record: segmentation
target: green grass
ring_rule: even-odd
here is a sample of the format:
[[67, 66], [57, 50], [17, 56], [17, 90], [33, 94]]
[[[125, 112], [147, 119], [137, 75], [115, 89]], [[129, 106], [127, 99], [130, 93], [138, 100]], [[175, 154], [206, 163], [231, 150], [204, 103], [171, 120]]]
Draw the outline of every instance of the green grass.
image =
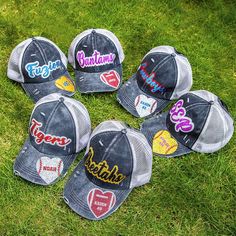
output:
[[[226, 147], [214, 154], [203, 154], [195, 153], [175, 159], [154, 158], [151, 182], [145, 186], [134, 189], [128, 198], [114, 214], [102, 221], [94, 222], [81, 218], [69, 209], [61, 197], [64, 185], [68, 176], [52, 187], [36, 186], [14, 176], [12, 170], [13, 163], [27, 136], [28, 122], [34, 104], [26, 95], [19, 84], [8, 79], [6, 73], [8, 59], [13, 48], [28, 37], [41, 35], [52, 40], [66, 53], [73, 38], [87, 28], [105, 28], [114, 32], [122, 43], [126, 57], [124, 63], [124, 80], [134, 73], [146, 52], [157, 45], [172, 45], [187, 56], [193, 68], [193, 90], [205, 89], [215, 93], [225, 101], [234, 119], [236, 118], [236, 74], [235, 70], [236, 40], [236, 9], [234, 1], [168, 1], [151, 1], [147, 0], [137, 1], [58, 1], [20, 0], [10, 1], [0, 0], [0, 74], [1, 78], [0, 91], [0, 235], [236, 235], [236, 158], [235, 135]], [[137, 128], [142, 121], [133, 117], [120, 107], [115, 98], [116, 93], [104, 94], [82, 95], [77, 92], [74, 98], [84, 103], [90, 114], [93, 128], [101, 122], [108, 119], [122, 120]], [[83, 155], [83, 151], [69, 171], [69, 175]], [[69, 70], [73, 76], [73, 70], [69, 66]]]

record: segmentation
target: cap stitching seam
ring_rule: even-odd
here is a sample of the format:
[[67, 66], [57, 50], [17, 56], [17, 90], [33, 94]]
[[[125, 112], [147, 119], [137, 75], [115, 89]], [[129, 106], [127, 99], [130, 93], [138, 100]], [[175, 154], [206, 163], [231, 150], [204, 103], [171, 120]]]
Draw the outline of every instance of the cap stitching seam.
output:
[[208, 117], [209, 117], [209, 113], [211, 109], [211, 105], [209, 103], [208, 107], [208, 111], [207, 114], [204, 119], [204, 124], [202, 126], [201, 131], [200, 131], [198, 136], [191, 146], [191, 148], [192, 148], [199, 138], [203, 129], [204, 128]]
[[[73, 124], [74, 127], [73, 128], [74, 137], [76, 137], [74, 141], [75, 148], [75, 152], [73, 153], [76, 153], [77, 149], [76, 151], [76, 146], [77, 136], [75, 130], [76, 130], [75, 126], [75, 122], [71, 113], [67, 106], [63, 103], [61, 104], [66, 108], [70, 115], [70, 118], [74, 121]], [[78, 138], [80, 138], [79, 136]]]

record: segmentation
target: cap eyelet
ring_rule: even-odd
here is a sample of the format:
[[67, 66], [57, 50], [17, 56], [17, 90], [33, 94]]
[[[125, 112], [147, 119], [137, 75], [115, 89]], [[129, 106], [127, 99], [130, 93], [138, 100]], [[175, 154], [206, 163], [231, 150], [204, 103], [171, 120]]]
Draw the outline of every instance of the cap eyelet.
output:
[[127, 129], [123, 129], [120, 131], [124, 134], [128, 133], [127, 132]]
[[59, 100], [60, 102], [64, 102], [64, 98], [62, 97], [60, 97]]
[[69, 201], [64, 195], [63, 198], [65, 202], [65, 203], [69, 205]]
[[34, 89], [36, 90], [33, 90], [33, 94], [36, 95], [40, 94], [40, 91], [38, 89]]
[[20, 172], [16, 170], [13, 171], [16, 176], [20, 176]]
[[214, 101], [212, 100], [208, 102], [212, 105], [214, 104]]

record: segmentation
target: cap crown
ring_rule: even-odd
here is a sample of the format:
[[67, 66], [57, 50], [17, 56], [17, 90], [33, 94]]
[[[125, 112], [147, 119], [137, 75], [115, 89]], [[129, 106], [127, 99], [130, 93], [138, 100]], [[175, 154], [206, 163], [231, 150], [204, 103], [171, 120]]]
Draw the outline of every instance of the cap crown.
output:
[[8, 70], [7, 74], [10, 79], [25, 83], [41, 83], [49, 81], [56, 79], [65, 73], [67, 64], [67, 59], [63, 53], [54, 43], [47, 39], [42, 37], [34, 37], [36, 38], [31, 38], [24, 41], [15, 47], [10, 57], [8, 65]]
[[152, 157], [152, 153], [151, 148], [143, 134], [138, 131], [128, 128], [124, 123], [116, 121], [107, 121], [100, 124], [92, 133], [86, 152], [84, 161], [86, 174], [90, 181], [103, 188], [112, 189], [128, 189], [147, 183], [151, 177]]
[[173, 136], [181, 143], [195, 151], [202, 152], [212, 152], [216, 151], [221, 148], [229, 141], [232, 136], [234, 128], [233, 125], [233, 121], [228, 111], [219, 98], [213, 94], [207, 91], [200, 90], [185, 94], [178, 100], [170, 110], [166, 120], [167, 127]]
[[52, 155], [54, 154], [63, 156], [73, 154], [79, 152], [83, 148], [84, 148], [88, 141], [91, 129], [90, 119], [87, 111], [85, 107], [80, 102], [70, 98], [55, 93], [47, 96], [43, 98], [37, 102], [33, 111], [31, 115], [29, 127], [29, 133], [31, 144], [39, 151], [46, 154]]
[[179, 98], [182, 95], [190, 90], [192, 85], [192, 74], [191, 67], [186, 57], [185, 57], [174, 49], [173, 47], [167, 46], [161, 46], [152, 49], [151, 51], [147, 53], [143, 59], [141, 64], [138, 69], [137, 74], [137, 82], [140, 89], [147, 94], [154, 97], [171, 100]]
[[100, 72], [105, 71], [111, 69], [120, 65], [124, 58], [123, 50], [118, 40], [114, 34], [109, 31], [102, 29], [91, 29], [83, 32], [76, 37], [71, 44], [69, 51], [69, 55], [68, 57], [69, 61], [75, 69], [83, 72], [92, 73]]

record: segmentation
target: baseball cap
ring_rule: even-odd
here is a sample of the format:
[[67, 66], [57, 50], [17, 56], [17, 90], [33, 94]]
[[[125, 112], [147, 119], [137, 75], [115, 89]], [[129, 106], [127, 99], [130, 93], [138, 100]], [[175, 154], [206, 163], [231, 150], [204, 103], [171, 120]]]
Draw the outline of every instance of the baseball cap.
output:
[[91, 124], [89, 115], [87, 110], [81, 102], [57, 93], [53, 93], [40, 99], [36, 104], [32, 112], [29, 124], [29, 136], [15, 161], [13, 169], [15, 174], [33, 183], [41, 185], [48, 185], [53, 184], [65, 175], [68, 169], [75, 159], [78, 152], [86, 146], [91, 132]]
[[72, 80], [67, 70], [67, 58], [59, 48], [51, 41], [43, 37], [34, 37], [26, 40], [17, 45], [12, 52], [9, 60], [8, 65], [7, 76], [11, 79], [15, 81], [20, 82], [22, 86], [28, 95], [36, 102], [41, 98], [49, 94], [57, 92], [68, 96], [72, 96], [74, 94], [75, 90], [74, 82]]
[[117, 100], [128, 112], [137, 117], [147, 117], [160, 112], [169, 104], [171, 100], [177, 99], [182, 95], [190, 90], [192, 85], [192, 72], [190, 64], [187, 58], [173, 47], [169, 46], [160, 46], [154, 48], [145, 55], [137, 71], [119, 90], [117, 94]]
[[144, 134], [152, 146], [153, 152], [157, 155], [167, 157], [174, 157], [189, 153], [193, 151], [204, 153], [212, 153], [224, 147], [229, 141], [233, 134], [234, 129], [232, 116], [231, 117], [225, 104], [217, 96], [210, 92], [203, 90], [194, 91], [184, 94], [172, 107], [169, 111], [147, 120], [141, 125], [141, 130]]
[[84, 158], [78, 165], [73, 172], [65, 186], [64, 193], [64, 199], [71, 209], [81, 216], [91, 220], [100, 220], [107, 217], [116, 211], [132, 190], [135, 187], [148, 183], [150, 179], [152, 170], [152, 150], [145, 137], [141, 132], [128, 127], [123, 122], [115, 121], [105, 121], [96, 127], [91, 136], [86, 151]]
[[111, 32], [107, 30], [103, 29], [88, 29], [80, 34], [73, 40], [69, 49], [68, 58], [69, 63], [73, 66], [75, 73], [76, 85], [78, 90], [82, 93], [105, 92], [109, 92], [117, 90], [121, 84], [122, 76], [122, 63], [124, 59], [124, 55], [122, 47], [117, 37]]

